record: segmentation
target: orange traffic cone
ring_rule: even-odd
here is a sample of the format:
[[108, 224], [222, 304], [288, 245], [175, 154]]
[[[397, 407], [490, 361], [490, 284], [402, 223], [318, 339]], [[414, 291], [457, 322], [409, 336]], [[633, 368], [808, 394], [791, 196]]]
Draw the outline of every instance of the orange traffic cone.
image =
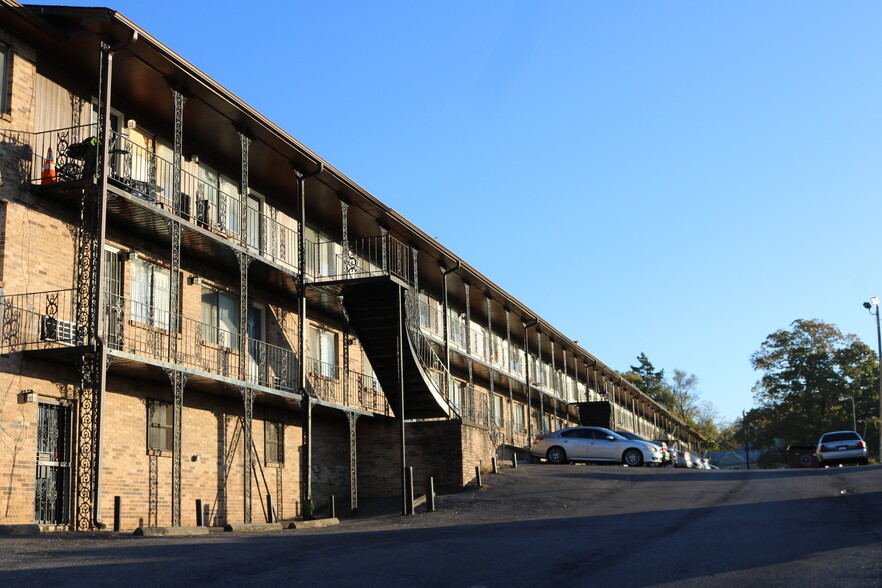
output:
[[46, 159], [43, 166], [42, 173], [41, 184], [52, 184], [57, 182], [54, 158], [52, 148], [49, 147]]

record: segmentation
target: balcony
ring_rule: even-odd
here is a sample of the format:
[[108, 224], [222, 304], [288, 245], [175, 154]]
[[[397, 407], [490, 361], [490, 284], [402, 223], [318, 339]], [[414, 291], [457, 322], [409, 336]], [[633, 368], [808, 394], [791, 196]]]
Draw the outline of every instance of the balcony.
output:
[[[239, 375], [240, 343], [239, 334], [121, 296], [108, 295], [104, 310], [104, 339], [108, 355], [177, 369], [225, 380], [235, 385], [249, 385], [287, 393], [296, 393], [300, 364], [293, 350], [263, 341], [248, 339], [245, 343], [246, 354], [245, 374]], [[76, 323], [75, 289], [2, 296], [1, 298], [0, 353], [10, 353], [26, 351], [67, 350], [82, 352], [85, 342], [85, 329]], [[308, 391], [327, 404], [357, 409], [376, 414], [389, 415], [390, 411], [378, 381], [374, 377], [336, 367], [318, 364], [309, 360]], [[176, 356], [172, 351], [172, 340], [178, 344]], [[169, 329], [173, 322], [177, 323], [176, 335]]]
[[[265, 259], [291, 271], [297, 270], [297, 237], [296, 222], [274, 208], [264, 206], [261, 201], [251, 200], [245, 212], [242, 195], [222, 191], [217, 183], [210, 183], [185, 169], [180, 170], [180, 189], [175, 200], [174, 163], [137, 143], [125, 134], [112, 132], [108, 165], [109, 169], [108, 183], [114, 192], [129, 197], [130, 201], [178, 218], [190, 229], [201, 229], [206, 233], [241, 246], [257, 257]], [[12, 131], [0, 131], [0, 143], [6, 144], [8, 154], [16, 160], [22, 182], [57, 193], [62, 192], [65, 185], [89, 183], [94, 175], [98, 147], [84, 140], [96, 136], [96, 125], [83, 125], [35, 133]], [[54, 180], [41, 177], [50, 149], [56, 162]], [[110, 214], [119, 213], [118, 208], [109, 205]], [[243, 231], [243, 214], [247, 220]]]

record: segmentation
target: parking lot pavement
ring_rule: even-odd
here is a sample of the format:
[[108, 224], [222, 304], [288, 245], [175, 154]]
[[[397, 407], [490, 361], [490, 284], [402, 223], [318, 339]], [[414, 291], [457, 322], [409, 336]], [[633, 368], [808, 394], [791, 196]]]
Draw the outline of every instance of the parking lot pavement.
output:
[[[604, 466], [550, 466], [543, 463], [485, 476], [485, 487], [438, 497], [438, 512], [399, 516], [397, 501], [363, 501], [362, 513], [331, 528], [255, 533], [215, 533], [198, 537], [135, 537], [130, 534], [66, 534], [50, 536], [0, 537], [0, 575], [4, 587], [41, 585], [138, 586], [250, 585], [337, 586], [550, 586], [595, 584], [622, 586], [670, 585], [865, 586], [882, 584], [879, 553], [882, 530], [882, 512], [876, 509], [882, 485], [882, 467], [838, 468], [827, 470], [740, 471], [666, 470]], [[654, 545], [676, 545], [676, 550], [647, 549]]]

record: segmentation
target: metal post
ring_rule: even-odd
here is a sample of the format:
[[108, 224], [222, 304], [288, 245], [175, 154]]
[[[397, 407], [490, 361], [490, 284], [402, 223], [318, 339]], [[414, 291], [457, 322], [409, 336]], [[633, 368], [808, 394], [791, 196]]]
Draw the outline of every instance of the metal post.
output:
[[877, 344], [879, 352], [879, 384], [880, 406], [880, 423], [879, 432], [880, 436], [879, 455], [880, 462], [882, 462], [882, 329], [880, 329], [879, 300], [874, 298], [876, 306], [876, 312], [875, 312], [877, 331]]
[[203, 526], [203, 505], [201, 499], [196, 499], [195, 503], [196, 507], [196, 526]]
[[275, 514], [274, 514], [272, 497], [271, 493], [266, 495], [267, 518], [267, 522], [271, 523], [276, 522]]
[[406, 474], [407, 508], [405, 514], [415, 515], [414, 500], [413, 471], [413, 467], [406, 467]]
[[481, 469], [480, 465], [479, 465], [475, 467], [476, 475], [476, 483], [479, 488], [483, 486], [482, 482], [481, 473]]
[[516, 453], [513, 452], [512, 455], [512, 465], [513, 469], [517, 469], [518, 465], [518, 462]]
[[427, 480], [426, 493], [426, 500], [427, 512], [435, 512], [435, 497], [433, 477], [429, 476]]
[[398, 357], [399, 405], [401, 460], [402, 490], [402, 512], [408, 515], [407, 487], [405, 421], [404, 398], [405, 394], [404, 387], [403, 349], [404, 341], [403, 290], [399, 287], [398, 291], [399, 323], [398, 345], [397, 350]]
[[114, 513], [113, 532], [120, 532], [121, 506], [121, 496], [114, 496]]
[[329, 495], [328, 500], [329, 500], [328, 504], [329, 510], [329, 518], [336, 518], [335, 495]]
[[498, 474], [498, 469], [496, 456], [491, 458], [492, 470], [494, 474]]

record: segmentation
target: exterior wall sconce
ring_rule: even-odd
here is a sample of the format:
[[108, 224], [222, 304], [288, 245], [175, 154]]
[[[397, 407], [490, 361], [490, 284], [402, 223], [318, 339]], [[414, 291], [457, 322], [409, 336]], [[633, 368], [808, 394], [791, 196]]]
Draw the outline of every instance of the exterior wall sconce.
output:
[[135, 129], [137, 126], [137, 121], [134, 119], [128, 119], [126, 122], [126, 127], [129, 129]]
[[131, 250], [126, 253], [126, 257], [129, 261], [133, 261], [139, 259], [139, 255], [137, 251]]
[[199, 276], [194, 276], [189, 276], [188, 279], [188, 283], [191, 285], [197, 285], [202, 284], [202, 278]]
[[30, 389], [20, 391], [18, 398], [20, 404], [31, 403], [37, 403], [37, 394], [31, 389]]
[[189, 161], [193, 163], [199, 163], [199, 155], [194, 153], [189, 156]]

